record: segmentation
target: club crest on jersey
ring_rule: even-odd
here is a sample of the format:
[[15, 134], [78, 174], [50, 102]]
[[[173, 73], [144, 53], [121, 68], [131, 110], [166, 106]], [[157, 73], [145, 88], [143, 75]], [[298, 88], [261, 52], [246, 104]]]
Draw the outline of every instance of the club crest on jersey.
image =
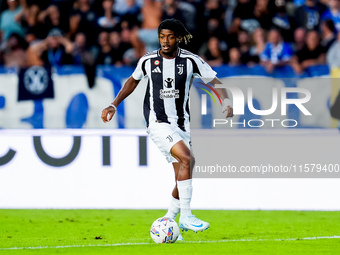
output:
[[178, 69], [178, 74], [181, 75], [183, 74], [184, 69], [184, 65], [182, 64], [178, 64], [176, 65]]
[[160, 61], [159, 60], [155, 60], [154, 63], [155, 65], [159, 65], [160, 63]]
[[171, 78], [167, 78], [164, 82], [164, 87], [167, 88], [172, 88], [173, 86], [173, 79]]

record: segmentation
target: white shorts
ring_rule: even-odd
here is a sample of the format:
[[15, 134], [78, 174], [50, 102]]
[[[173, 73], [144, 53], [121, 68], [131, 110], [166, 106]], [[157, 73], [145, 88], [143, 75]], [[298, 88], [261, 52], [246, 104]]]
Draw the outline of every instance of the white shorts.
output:
[[147, 131], [151, 139], [157, 146], [161, 152], [166, 158], [169, 163], [178, 162], [171, 154], [171, 149], [175, 144], [181, 140], [183, 140], [190, 150], [190, 131], [183, 131], [178, 127], [170, 124], [164, 123], [156, 123], [149, 124]]

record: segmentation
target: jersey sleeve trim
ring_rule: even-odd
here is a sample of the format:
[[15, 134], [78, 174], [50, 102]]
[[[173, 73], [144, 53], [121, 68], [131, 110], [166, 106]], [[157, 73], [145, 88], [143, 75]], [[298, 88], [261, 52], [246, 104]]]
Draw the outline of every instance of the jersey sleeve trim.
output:
[[145, 67], [147, 60], [147, 58], [144, 62], [143, 60], [142, 67], [142, 71], [144, 76], [144, 78], [147, 74]]
[[181, 57], [184, 57], [188, 59], [192, 63], [193, 69], [193, 77], [196, 78], [200, 78], [204, 83], [208, 83], [212, 81], [216, 76], [217, 73], [202, 59], [197, 55], [190, 52], [186, 50], [181, 49]]
[[[136, 80], [140, 80], [147, 75], [146, 66], [147, 60], [149, 60], [149, 59], [157, 56], [157, 50], [150, 52], [146, 54], [142, 57], [140, 59], [135, 70], [132, 75], [132, 77]], [[143, 76], [142, 78], [140, 74], [144, 75]], [[136, 77], [137, 76], [139, 77]]]
[[195, 60], [190, 57], [187, 57], [191, 62], [193, 66], [193, 74], [199, 74], [197, 75], [201, 76], [201, 74], [199, 70], [198, 66], [195, 61]]

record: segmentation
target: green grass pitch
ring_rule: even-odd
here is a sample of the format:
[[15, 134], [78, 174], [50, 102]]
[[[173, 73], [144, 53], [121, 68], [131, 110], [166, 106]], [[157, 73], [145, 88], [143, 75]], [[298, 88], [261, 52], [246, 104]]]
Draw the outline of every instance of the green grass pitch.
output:
[[150, 236], [149, 231], [151, 225], [154, 220], [164, 215], [165, 210], [0, 210], [0, 254], [12, 255], [17, 254], [39, 255], [46, 254], [80, 254], [84, 255], [111, 254], [264, 254], [340, 254], [340, 212], [328, 211], [253, 211], [201, 210], [193, 211], [198, 217], [210, 222], [211, 226], [209, 230], [197, 233], [189, 232], [182, 233], [184, 240], [173, 244], [154, 244]]

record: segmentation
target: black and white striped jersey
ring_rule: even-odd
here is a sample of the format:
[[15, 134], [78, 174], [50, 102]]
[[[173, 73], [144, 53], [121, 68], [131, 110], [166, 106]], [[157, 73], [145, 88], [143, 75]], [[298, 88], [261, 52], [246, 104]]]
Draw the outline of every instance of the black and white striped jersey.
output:
[[209, 65], [198, 56], [186, 50], [178, 48], [178, 56], [172, 59], [163, 58], [160, 54], [158, 49], [145, 55], [140, 59], [136, 68], [132, 75], [135, 80], [140, 80], [147, 77], [147, 87], [144, 102], [144, 115], [147, 125], [153, 122], [163, 122], [176, 125], [184, 131], [189, 129], [189, 93], [191, 78], [203, 78], [204, 82], [208, 82], [215, 78], [216, 74]]

